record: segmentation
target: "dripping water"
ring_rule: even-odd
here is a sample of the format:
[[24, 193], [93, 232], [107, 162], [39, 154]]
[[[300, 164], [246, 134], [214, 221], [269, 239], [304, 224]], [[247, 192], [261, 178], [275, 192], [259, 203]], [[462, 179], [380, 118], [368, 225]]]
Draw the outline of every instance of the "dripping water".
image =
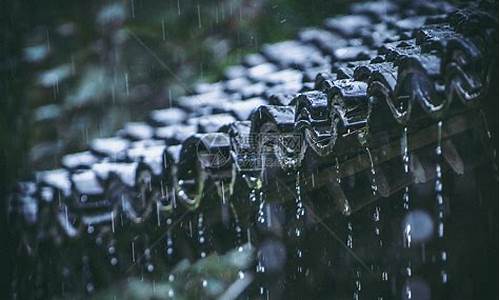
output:
[[366, 147], [365, 149], [368, 155], [369, 160], [370, 164], [370, 172], [371, 190], [373, 195], [376, 195], [378, 189], [375, 176], [376, 176], [376, 174], [374, 164], [370, 150]]
[[[175, 276], [172, 274], [171, 273], [168, 277], [168, 280], [170, 284], [174, 284], [173, 283], [175, 279]], [[171, 298], [175, 297], [174, 296], [174, 291], [172, 287], [170, 287], [168, 292], [168, 296]]]
[[242, 238], [242, 228], [240, 224], [240, 221], [238, 216], [235, 212], [234, 215], [234, 228], [236, 235], [236, 241], [238, 246], [239, 246], [243, 243]]
[[265, 215], [264, 210], [265, 202], [262, 191], [260, 191], [259, 196], [259, 207], [257, 217], [258, 217], [257, 219], [258, 223], [263, 224], [265, 223]]
[[206, 256], [205, 248], [206, 240], [205, 233], [204, 218], [203, 213], [199, 213], [198, 216], [197, 224], [198, 234], [198, 240], [200, 247], [201, 250], [200, 257], [203, 258]]
[[[361, 290], [361, 288], [360, 271], [355, 266], [354, 270], [353, 279], [353, 288], [354, 286], [353, 293], [353, 299], [359, 299], [359, 293]], [[347, 233], [346, 244], [349, 249], [353, 249], [353, 226], [350, 220], [347, 223]]]
[[171, 231], [169, 230], [166, 237], [166, 253], [168, 258], [171, 259], [173, 258], [174, 250], [173, 245], [173, 241]]
[[340, 165], [337, 157], [336, 156], [335, 161], [336, 178], [337, 183], [338, 183], [340, 186], [341, 182]]
[[[263, 192], [258, 184], [257, 189], [253, 188], [250, 195], [251, 199], [253, 198], [258, 200], [252, 200], [258, 202], [259, 204], [257, 215], [257, 226], [262, 225], [266, 222], [264, 210], [265, 202]], [[264, 274], [267, 271], [263, 263], [263, 256], [258, 254], [257, 257], [256, 273]], [[259, 285], [259, 294], [263, 296], [266, 292], [266, 288], [262, 282]], [[247, 232], [248, 236], [248, 240], [250, 244], [251, 241], [250, 230], [249, 228]]]
[[[339, 187], [340, 189], [341, 180], [340, 165], [338, 159], [338, 157], [335, 157], [335, 171], [336, 183]], [[342, 214], [346, 216], [349, 216], [351, 213], [351, 208], [347, 198], [344, 197], [342, 205]]]
[[147, 247], [144, 251], [144, 257], [146, 261], [146, 270], [150, 273], [154, 271], [154, 266], [151, 262], [151, 250]]
[[441, 163], [443, 159], [442, 150], [442, 128], [443, 122], [439, 120], [437, 130], [437, 143], [435, 151], [436, 153], [436, 176], [435, 187], [436, 201], [438, 224], [438, 242], [440, 246], [439, 252], [440, 250], [441, 255], [439, 256], [441, 261], [440, 264], [441, 268], [440, 272], [441, 276], [441, 280], [443, 284], [446, 284], [448, 280], [448, 276], [445, 267], [447, 260], [447, 253], [444, 247], [444, 221], [445, 207], [443, 193], [442, 170]]
[[[404, 127], [401, 139], [401, 145], [402, 155], [403, 165], [404, 171], [406, 175], [409, 173], [409, 163], [410, 159], [409, 155], [408, 146], [407, 127]], [[408, 184], [405, 188], [403, 195], [403, 207], [405, 210], [409, 210], [409, 187]]]
[[249, 194], [249, 198], [250, 202], [254, 203], [255, 202], [257, 197], [256, 194], [256, 189], [255, 188], [251, 189], [251, 190]]
[[[404, 126], [403, 130], [400, 142], [401, 142], [402, 159], [403, 165], [403, 170], [406, 177], [408, 177], [409, 171], [409, 167], [410, 157], [408, 147], [408, 128]], [[405, 223], [403, 230], [403, 247], [410, 250], [412, 243], [412, 230], [411, 226], [412, 222]], [[410, 201], [409, 184], [405, 185], [405, 186], [402, 198], [403, 202], [403, 208], [406, 213], [410, 210]], [[412, 265], [411, 254], [409, 250], [407, 251], [410, 255], [406, 263], [405, 273], [408, 280], [412, 277]], [[406, 284], [405, 289], [406, 299], [412, 299], [412, 292], [410, 284]]]
[[116, 248], [114, 246], [110, 246], [109, 248], [108, 246], [108, 252], [111, 257], [110, 262], [110, 263], [112, 266], [116, 266], [118, 263], [118, 259], [115, 254], [116, 252]]
[[352, 227], [352, 226], [351, 222], [348, 222], [347, 225], [347, 235], [346, 244], [348, 248], [352, 249], [353, 247]]
[[297, 220], [295, 231], [295, 237], [297, 240], [296, 254], [297, 260], [297, 272], [302, 274], [303, 270], [303, 252], [300, 246], [300, 241], [302, 240], [304, 221], [305, 210], [303, 205], [301, 193], [300, 176], [300, 171], [297, 171], [295, 188], [296, 192], [296, 222]]
[[359, 295], [362, 289], [361, 278], [361, 271], [356, 269], [355, 274], [354, 290], [353, 299], [357, 300], [358, 298], [359, 300]]
[[302, 201], [301, 196], [300, 176], [300, 172], [297, 172], [296, 179], [296, 187], [295, 185], [296, 193], [296, 218], [298, 220], [302, 219], [305, 213], [305, 212]]

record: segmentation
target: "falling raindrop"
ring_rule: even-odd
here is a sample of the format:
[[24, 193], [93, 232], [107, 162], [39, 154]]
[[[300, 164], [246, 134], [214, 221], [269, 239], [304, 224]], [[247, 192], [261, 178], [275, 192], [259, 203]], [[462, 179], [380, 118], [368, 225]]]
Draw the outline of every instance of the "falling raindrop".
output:
[[385, 270], [383, 273], [382, 271], [382, 280], [384, 281], [388, 281], [388, 274]]
[[111, 218], [112, 232], [115, 233], [115, 229], [114, 216], [114, 211], [112, 211], [111, 214]]
[[197, 5], [197, 9], [198, 23], [198, 27], [200, 30], [202, 26], [201, 21], [200, 5], [198, 4]]
[[251, 245], [252, 243], [251, 234], [251, 230], [249, 227], [247, 230], [247, 241], [248, 245]]
[[125, 85], [126, 95], [129, 96], [129, 80], [128, 73], [125, 73]]
[[159, 201], [156, 201], [156, 209], [157, 221], [157, 225], [159, 228], [161, 224], [160, 223], [160, 206]]
[[370, 164], [370, 172], [371, 188], [372, 194], [375, 195], [378, 189], [375, 178], [376, 174], [374, 164], [370, 150], [366, 147], [365, 149], [368, 155], [369, 160]]
[[131, 246], [132, 250], [132, 260], [134, 264], [135, 262], [135, 244], [132, 240]]
[[221, 180], [221, 186], [222, 200], [222, 204], [225, 204], [226, 203], [225, 196], [224, 184]]

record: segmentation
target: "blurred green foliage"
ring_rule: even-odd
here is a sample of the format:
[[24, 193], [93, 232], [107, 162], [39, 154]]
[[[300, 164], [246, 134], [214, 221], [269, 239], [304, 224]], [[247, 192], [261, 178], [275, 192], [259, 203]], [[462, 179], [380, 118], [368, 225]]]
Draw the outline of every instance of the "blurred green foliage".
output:
[[[222, 299], [228, 300], [237, 299], [253, 281], [253, 276], [249, 270], [253, 263], [254, 249], [248, 244], [238, 249], [234, 249], [223, 255], [214, 254], [192, 263], [185, 259], [181, 261], [167, 274], [159, 280], [131, 277], [110, 287], [96, 293], [92, 298], [97, 300], [118, 299], [136, 300], [149, 299]], [[64, 299], [73, 299], [81, 297], [81, 295], [68, 295]]]

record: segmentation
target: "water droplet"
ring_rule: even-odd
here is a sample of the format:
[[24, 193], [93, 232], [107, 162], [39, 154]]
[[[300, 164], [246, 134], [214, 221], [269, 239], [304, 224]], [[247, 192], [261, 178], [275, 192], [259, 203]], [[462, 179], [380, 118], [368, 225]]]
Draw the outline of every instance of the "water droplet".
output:
[[410, 248], [411, 246], [412, 237], [411, 234], [411, 224], [406, 224], [404, 231], [404, 245], [406, 248]]
[[112, 257], [110, 261], [111, 265], [115, 266], [118, 262], [118, 259], [116, 257]]
[[148, 264], [147, 269], [148, 272], [153, 272], [154, 270], [154, 266], [152, 264]]
[[352, 231], [352, 225], [349, 221], [347, 224], [347, 236], [346, 245], [351, 249], [353, 248], [353, 244]]
[[448, 275], [444, 270], [442, 271], [441, 272], [442, 283], [447, 283], [448, 279]]

